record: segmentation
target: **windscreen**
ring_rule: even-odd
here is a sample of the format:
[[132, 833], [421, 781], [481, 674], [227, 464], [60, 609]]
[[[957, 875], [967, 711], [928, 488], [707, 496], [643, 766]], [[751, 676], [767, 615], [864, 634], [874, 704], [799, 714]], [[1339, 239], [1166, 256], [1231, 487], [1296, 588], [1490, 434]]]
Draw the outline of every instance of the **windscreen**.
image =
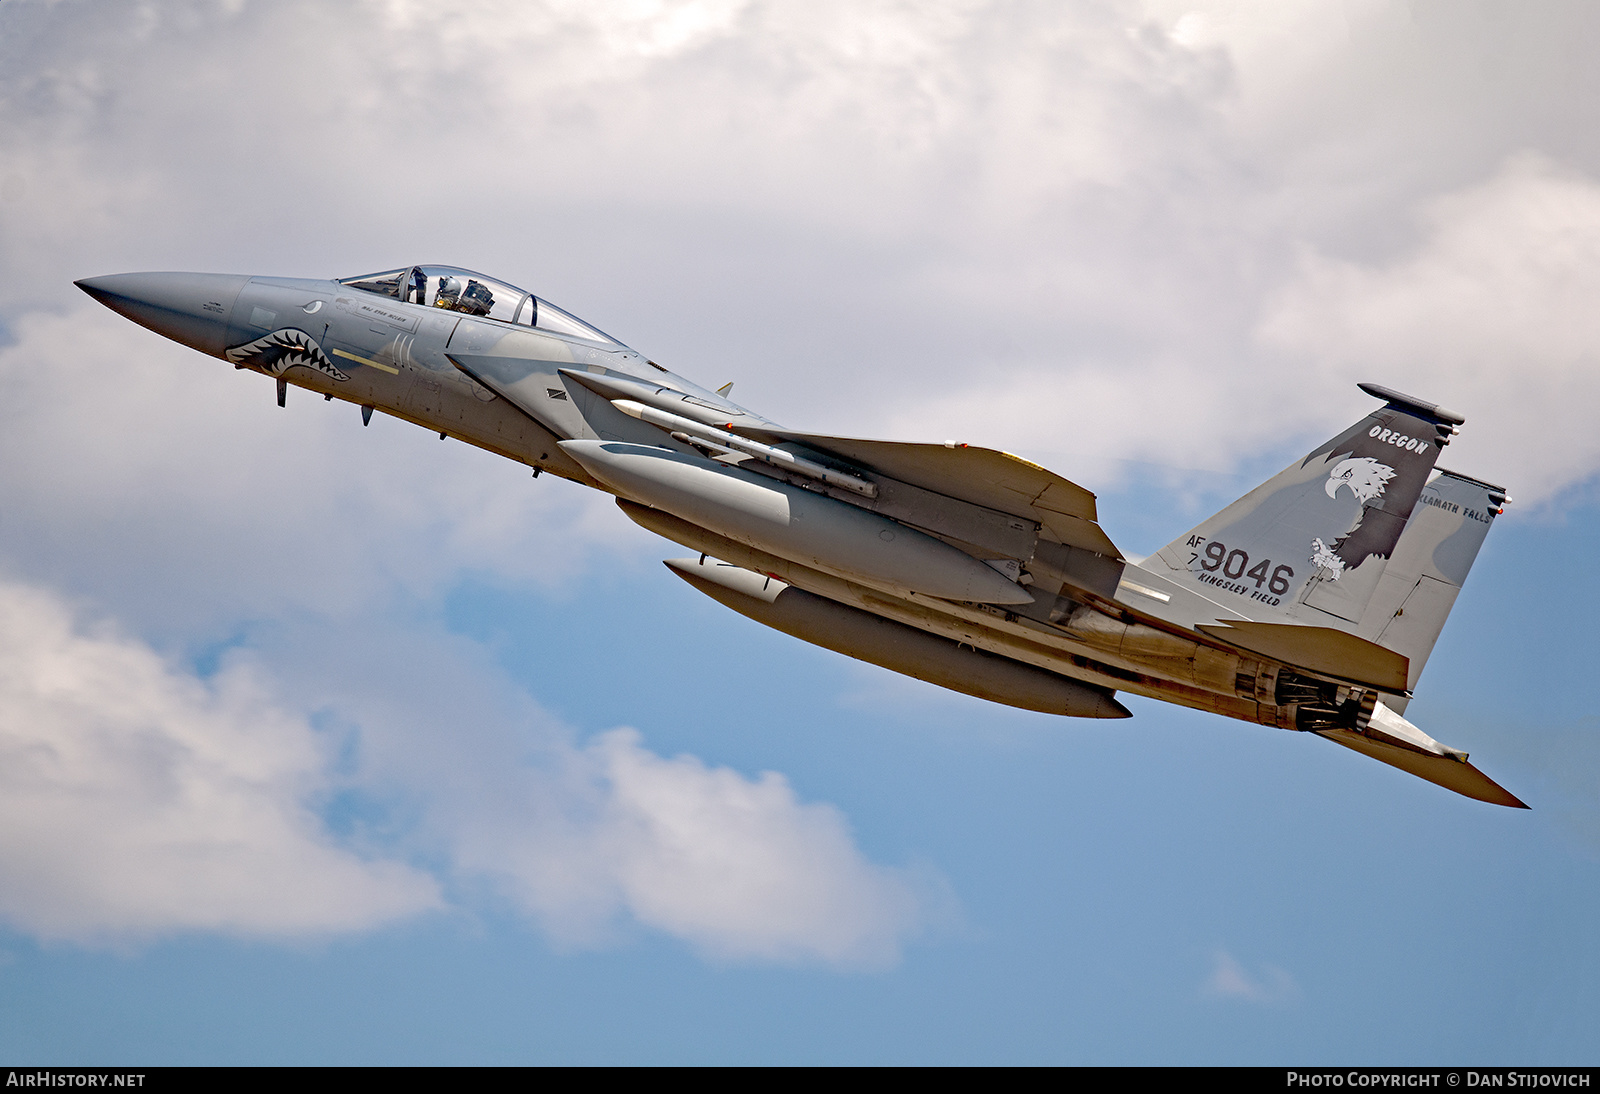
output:
[[446, 266], [414, 266], [342, 279], [338, 282], [351, 288], [416, 304], [536, 328], [557, 334], [613, 345], [622, 345], [618, 341], [550, 303], [515, 286], [469, 270]]
[[621, 345], [616, 340], [541, 298], [531, 296], [517, 316], [517, 322], [552, 332], [615, 345]]

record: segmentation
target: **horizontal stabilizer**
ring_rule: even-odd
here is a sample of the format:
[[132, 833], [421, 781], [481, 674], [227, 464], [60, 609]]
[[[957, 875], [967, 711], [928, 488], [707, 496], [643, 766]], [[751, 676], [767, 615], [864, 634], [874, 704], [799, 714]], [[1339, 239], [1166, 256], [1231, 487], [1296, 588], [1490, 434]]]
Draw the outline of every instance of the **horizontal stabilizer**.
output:
[[1380, 741], [1350, 730], [1337, 729], [1317, 732], [1320, 736], [1465, 796], [1488, 803], [1526, 809], [1527, 805], [1493, 781], [1468, 762], [1448, 756], [1435, 755]]
[[1196, 629], [1240, 649], [1316, 673], [1368, 686], [1394, 694], [1405, 693], [1409, 664], [1405, 656], [1343, 631], [1326, 627], [1241, 621], [1228, 625], [1200, 625]]

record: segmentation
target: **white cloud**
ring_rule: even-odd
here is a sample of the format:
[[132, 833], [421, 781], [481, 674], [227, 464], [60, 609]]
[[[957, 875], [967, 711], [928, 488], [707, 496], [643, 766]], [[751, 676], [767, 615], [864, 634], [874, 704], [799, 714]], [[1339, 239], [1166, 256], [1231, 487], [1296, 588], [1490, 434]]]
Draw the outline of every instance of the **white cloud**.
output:
[[1507, 152], [1507, 136], [1538, 132], [1559, 162], [1583, 162], [1589, 126], [1542, 125], [1575, 100], [1541, 44], [1573, 40], [1575, 12], [1531, 13], [1493, 59], [1503, 92], [1479, 85], [1490, 9], [1466, 3], [1444, 16], [1371, 2], [1340, 6], [1167, 0], [1047, 7], [992, 0], [897, 6], [707, 0], [606, 5], [482, 3], [463, 10], [400, 1], [364, 4], [8, 5], [0, 97], [25, 106], [0, 120], [7, 155], [0, 213], [12, 309], [60, 298], [68, 276], [165, 265], [333, 274], [434, 256], [527, 282], [673, 365], [715, 383], [734, 378], [750, 404], [800, 426], [919, 437], [959, 435], [1012, 448], [1210, 467], [1229, 466], [1287, 438], [1339, 427], [1360, 404], [1346, 373], [1288, 366], [1254, 339], [1265, 309], [1307, 278], [1297, 247], [1377, 270], [1415, 235], [1407, 220], [1420, 201], [1470, 184]]
[[[544, 804], [462, 818], [455, 845], [462, 867], [486, 874], [559, 938], [581, 944], [606, 931], [619, 916], [689, 941], [707, 955], [720, 960], [817, 961], [844, 966], [883, 965], [897, 957], [902, 939], [917, 931], [928, 915], [928, 888], [907, 872], [873, 865], [856, 848], [843, 814], [830, 805], [801, 803], [784, 776], [769, 771], [753, 779], [685, 755], [666, 760], [642, 747], [636, 731], [616, 730], [562, 756], [558, 780], [572, 796], [558, 823]], [[529, 796], [552, 785], [550, 768], [527, 774]]]
[[1600, 183], [1535, 154], [1522, 154], [1509, 159], [1490, 179], [1432, 201], [1425, 214], [1426, 235], [1416, 248], [1384, 263], [1364, 264], [1311, 252], [1264, 317], [1259, 336], [1268, 347], [1324, 376], [1372, 379], [1443, 403], [1468, 417], [1463, 433], [1441, 462], [1506, 485], [1524, 502], [1544, 501], [1600, 471], [1600, 432], [1591, 427], [1600, 414], [1600, 317], [1591, 303], [1600, 296]]
[[[485, 881], [565, 944], [601, 945], [629, 922], [679, 938], [719, 961], [814, 961], [846, 967], [886, 964], [925, 920], [932, 886], [906, 871], [874, 866], [857, 849], [843, 815], [831, 805], [801, 802], [783, 776], [769, 771], [753, 779], [685, 755], [668, 760], [645, 749], [634, 731], [616, 730], [583, 747], [494, 672], [471, 645], [391, 631], [380, 651], [349, 650], [347, 632], [308, 638], [302, 656], [323, 666], [288, 684], [271, 679], [254, 653], [237, 652], [210, 681], [164, 662], [145, 644], [102, 626], [77, 627], [60, 601], [39, 588], [0, 584], [0, 919], [36, 937], [91, 942], [136, 940], [185, 930], [284, 937], [360, 929], [445, 906], [441, 885], [460, 907], [476, 907]], [[408, 822], [336, 842], [315, 806], [349, 794], [415, 814]], [[347, 729], [327, 734], [310, 727], [311, 709]], [[435, 876], [409, 863], [408, 856], [440, 863]]]
[[[1592, 434], [1597, 131], [1581, 117], [1598, 69], [1550, 45], [1584, 40], [1595, 15], [1580, 7], [1530, 11], [1506, 25], [1492, 3], [1441, 8], [1199, 0], [1049, 5], [992, 0], [874, 6], [794, 0], [440, 5], [423, 2], [10, 2], [0, 6], [0, 274], [7, 286], [0, 364], [0, 549], [10, 570], [105, 605], [165, 650], [276, 627], [343, 634], [338, 665], [418, 639], [393, 621], [476, 571], [514, 584], [559, 582], [612, 542], [646, 542], [606, 501], [389, 420], [362, 431], [352, 409], [293, 392], [287, 413], [272, 408], [270, 384], [160, 341], [76, 297], [70, 278], [153, 267], [337, 276], [412, 261], [459, 261], [529, 285], [700, 380], [737, 380], [742, 401], [800, 427], [976, 442], [1069, 457], [1056, 468], [1097, 488], [1113, 480], [1083, 457], [1222, 469], [1309, 434], [1318, 441], [1369, 406], [1349, 384], [1375, 378], [1457, 407], [1472, 419], [1449, 462], [1508, 483], [1523, 500], [1549, 497], [1600, 467]], [[580, 940], [630, 917], [725, 957], [874, 960], [910, 930], [908, 878], [862, 859], [835, 811], [799, 802], [781, 781], [653, 755], [625, 736], [576, 747], [540, 711], [476, 708], [446, 679], [433, 706], [389, 660], [373, 660], [355, 691], [315, 690], [292, 649], [256, 655], [290, 723], [328, 701], [362, 727], [363, 779], [425, 801], [426, 832], [464, 875], [491, 877], [558, 935]], [[471, 654], [419, 648], [406, 665], [466, 664]], [[529, 761], [510, 723], [538, 726]], [[437, 744], [442, 725], [472, 740], [453, 751]]]
[[[725, 961], [819, 962], [851, 968], [893, 961], [902, 942], [950, 915], [953, 903], [933, 872], [875, 865], [857, 848], [843, 813], [830, 804], [803, 802], [782, 774], [767, 771], [753, 777], [685, 755], [665, 758], [644, 747], [636, 730], [615, 730], [583, 743], [506, 678], [474, 643], [402, 624], [382, 628], [381, 639], [370, 639], [371, 624], [340, 627], [317, 622], [265, 636], [256, 654], [277, 666], [282, 687], [299, 708], [334, 711], [351, 730], [360, 784], [377, 797], [399, 799], [419, 818], [410, 839], [431, 859], [448, 863], [449, 884], [470, 904], [499, 903], [533, 919], [552, 938], [568, 946], [606, 945], [640, 926], [685, 940], [706, 956]], [[595, 667], [590, 687], [603, 687], [610, 667]]]
[[1300, 990], [1288, 973], [1280, 967], [1269, 965], [1262, 966], [1258, 975], [1252, 975], [1232, 954], [1220, 949], [1215, 952], [1213, 970], [1202, 989], [1202, 995], [1207, 998], [1273, 1005], [1285, 1005], [1298, 1001], [1301, 996]]
[[691, 939], [714, 954], [731, 958], [820, 958], [830, 961], [882, 961], [896, 954], [900, 936], [920, 918], [917, 896], [899, 875], [868, 863], [856, 848], [842, 813], [828, 805], [800, 803], [785, 778], [770, 771], [751, 781], [726, 768], [711, 769], [689, 755], [667, 760], [641, 749], [636, 736], [620, 732], [603, 738], [590, 750], [613, 788], [614, 798], [601, 841], [616, 859], [616, 873], [629, 909], [640, 921]]
[[1211, 359], [1218, 347], [1156, 354], [1115, 367], [1105, 359], [1065, 365], [1029, 359], [981, 368], [973, 380], [900, 406], [886, 432], [905, 437], [946, 437], [1028, 451], [1091, 486], [1117, 480], [1120, 470], [1101, 461], [1126, 460], [1178, 468], [1225, 470], [1296, 435], [1319, 441], [1354, 420], [1372, 404], [1352, 390], [1358, 381], [1378, 382], [1464, 413], [1468, 423], [1440, 462], [1451, 468], [1507, 485], [1522, 504], [1540, 504], [1600, 473], [1600, 434], [1586, 425], [1600, 415], [1600, 319], [1590, 303], [1600, 292], [1600, 182], [1537, 153], [1522, 153], [1505, 159], [1489, 177], [1425, 202], [1415, 244], [1371, 262], [1336, 256], [1306, 244], [1277, 287], [1263, 292], [1250, 329], [1225, 364]]
[[75, 627], [64, 605], [43, 591], [0, 583], [0, 919], [38, 938], [88, 941], [146, 937], [188, 929], [251, 935], [293, 935], [361, 929], [440, 906], [434, 879], [397, 861], [370, 861], [332, 844], [306, 801], [327, 785], [322, 745], [303, 717], [279, 707], [261, 680], [241, 667], [204, 683], [163, 663], [147, 646], [102, 627], [87, 633]]

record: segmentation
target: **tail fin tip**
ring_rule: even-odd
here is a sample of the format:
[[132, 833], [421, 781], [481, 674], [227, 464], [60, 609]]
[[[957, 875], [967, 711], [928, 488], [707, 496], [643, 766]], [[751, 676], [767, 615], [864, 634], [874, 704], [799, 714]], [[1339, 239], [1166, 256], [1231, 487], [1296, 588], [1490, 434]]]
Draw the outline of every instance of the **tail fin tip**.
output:
[[1425, 417], [1430, 417], [1454, 426], [1464, 425], [1465, 417], [1437, 404], [1413, 397], [1384, 386], [1372, 383], [1359, 383], [1357, 388], [1372, 397], [1385, 400], [1389, 406]]

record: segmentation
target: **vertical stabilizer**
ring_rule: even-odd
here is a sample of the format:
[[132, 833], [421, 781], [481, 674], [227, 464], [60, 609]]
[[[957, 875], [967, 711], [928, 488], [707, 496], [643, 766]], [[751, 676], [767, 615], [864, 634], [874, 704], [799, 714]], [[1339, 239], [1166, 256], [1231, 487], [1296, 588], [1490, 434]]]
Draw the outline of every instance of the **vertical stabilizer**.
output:
[[[1413, 689], [1492, 523], [1509, 499], [1502, 488], [1441, 469], [1428, 482], [1355, 633], [1410, 659], [1407, 690]], [[1305, 622], [1317, 622], [1320, 609], [1307, 612]], [[1336, 625], [1338, 620], [1322, 619], [1323, 625]]]
[[1386, 401], [1384, 406], [1163, 549], [1143, 566], [1249, 619], [1277, 623], [1301, 622], [1357, 633], [1432, 474], [1440, 450], [1464, 419], [1435, 405], [1376, 385], [1362, 384], [1362, 391]]

